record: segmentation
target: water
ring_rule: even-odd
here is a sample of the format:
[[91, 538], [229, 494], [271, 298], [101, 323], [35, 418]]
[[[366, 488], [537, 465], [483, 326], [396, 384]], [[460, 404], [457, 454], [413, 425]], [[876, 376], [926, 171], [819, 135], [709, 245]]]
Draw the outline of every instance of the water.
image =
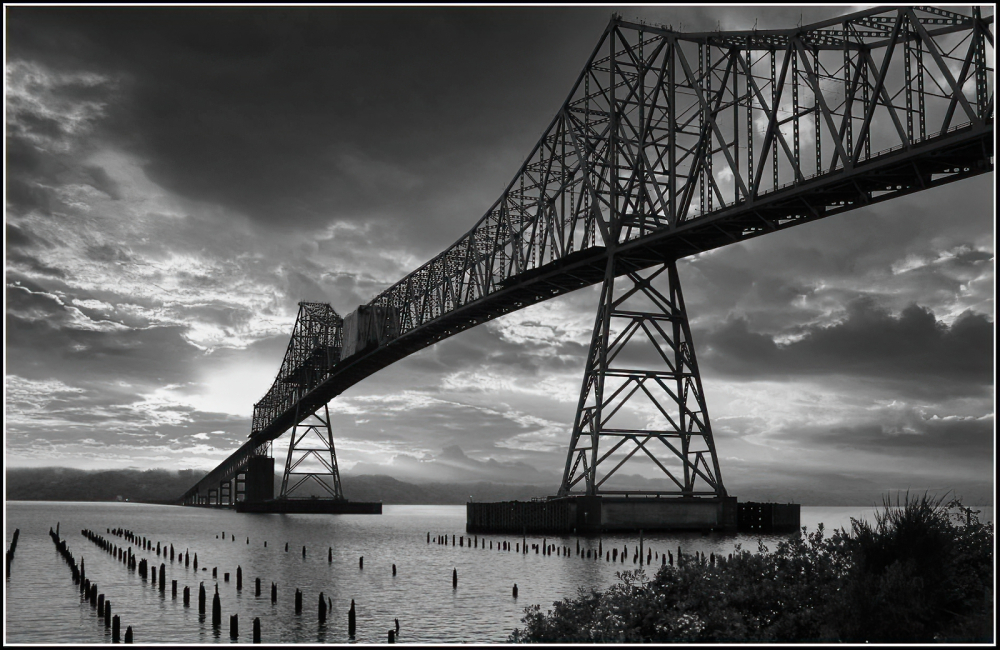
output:
[[[582, 559], [575, 554], [577, 537], [545, 537], [548, 543], [571, 548], [569, 556], [498, 552], [498, 541], [520, 542], [520, 536], [479, 535], [480, 548], [451, 546], [451, 535], [464, 536], [465, 506], [385, 506], [383, 515], [244, 515], [232, 511], [122, 503], [7, 502], [7, 545], [16, 527], [21, 536], [6, 584], [5, 643], [110, 643], [112, 632], [97, 620], [96, 610], [83, 600], [69, 568], [56, 551], [47, 531], [57, 523], [75, 558], [85, 558], [86, 575], [112, 603], [112, 613], [121, 616], [122, 632], [131, 624], [137, 643], [229, 643], [229, 615], [239, 614], [241, 642], [251, 642], [253, 617], [260, 617], [263, 643], [348, 642], [347, 613], [352, 598], [356, 606], [358, 643], [385, 643], [396, 618], [400, 619], [400, 643], [503, 642], [519, 623], [526, 605], [542, 604], [543, 610], [582, 587], [604, 588], [616, 582], [616, 572], [637, 567], [630, 560], [638, 535], [606, 535], [600, 538], [605, 551], [628, 544], [630, 556], [625, 564]], [[156, 567], [165, 562], [167, 585], [164, 594], [79, 534], [86, 527], [127, 549], [129, 543], [105, 531], [121, 526], [153, 541], [153, 551], [133, 551]], [[688, 533], [658, 534], [644, 534], [644, 546], [654, 551], [730, 553], [737, 542], [754, 551], [761, 536]], [[802, 524], [812, 529], [821, 521], [829, 530], [850, 524], [850, 517], [871, 516], [872, 508], [802, 507]], [[155, 554], [155, 543], [198, 555], [199, 571]], [[222, 626], [214, 630], [211, 624], [211, 600], [217, 583], [222, 605]], [[318, 622], [318, 592], [333, 600], [325, 625]], [[198, 584], [204, 582], [207, 594], [207, 616], [197, 614]], [[294, 614], [294, 589], [303, 591], [303, 612]], [[597, 550], [599, 538], [578, 538], [582, 549]], [[237, 592], [235, 578], [237, 564], [243, 568], [243, 590]], [[191, 607], [183, 607], [183, 586], [191, 587]], [[270, 603], [271, 581], [278, 585], [278, 603]], [[436, 545], [433, 536], [448, 534], [449, 546]], [[763, 536], [764, 543], [773, 548], [782, 536]], [[982, 521], [992, 520], [992, 508], [980, 508]], [[254, 579], [261, 577], [261, 597], [254, 597]], [[178, 597], [173, 600], [169, 581], [178, 580]], [[452, 588], [452, 569], [458, 570], [458, 588]], [[542, 543], [542, 536], [528, 536], [528, 544]], [[518, 599], [511, 597], [515, 582], [519, 590]], [[212, 567], [218, 567], [218, 580], [212, 578]], [[326, 557], [332, 545], [333, 562]]]

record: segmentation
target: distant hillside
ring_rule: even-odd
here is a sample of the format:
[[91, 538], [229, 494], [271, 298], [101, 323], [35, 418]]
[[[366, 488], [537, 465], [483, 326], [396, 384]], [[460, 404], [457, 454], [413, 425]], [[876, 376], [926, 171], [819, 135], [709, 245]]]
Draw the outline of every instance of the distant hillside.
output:
[[[170, 471], [164, 470], [104, 470], [88, 471], [65, 468], [8, 468], [6, 472], [7, 500], [82, 501], [114, 501], [120, 498], [134, 502], [172, 503], [204, 476], [204, 472], [193, 470]], [[485, 482], [471, 483], [435, 483], [418, 485], [400, 481], [388, 476], [358, 476], [344, 475], [341, 480], [345, 494], [351, 501], [381, 501], [387, 504], [426, 504], [430, 505], [465, 504], [471, 495], [475, 500], [526, 500], [532, 497], [554, 494], [556, 486], [505, 485]], [[276, 474], [275, 494], [280, 487], [281, 475]]]
[[46, 468], [6, 468], [6, 500], [85, 501], [114, 501], [120, 498], [135, 502], [172, 503], [203, 476], [204, 472], [193, 470], [182, 470], [175, 472], [164, 470], [82, 470], [50, 467]]
[[[174, 472], [163, 470], [105, 470], [87, 471], [64, 468], [7, 468], [6, 473], [7, 500], [88, 501], [114, 501], [120, 497], [133, 502], [172, 503], [205, 475], [203, 471], [185, 470]], [[352, 501], [380, 501], [386, 504], [424, 504], [431, 505], [464, 504], [471, 498], [476, 501], [522, 500], [556, 494], [557, 485], [519, 485], [482, 481], [478, 482], [414, 483], [401, 481], [389, 476], [343, 474], [342, 481], [345, 496]], [[876, 485], [851, 486], [837, 484], [834, 489], [805, 488], [789, 485], [768, 487], [746, 486], [734, 492], [741, 502], [752, 501], [796, 502], [808, 506], [869, 506], [881, 504], [882, 496], [896, 491]], [[987, 505], [992, 503], [992, 484], [985, 482], [975, 483], [948, 485], [910, 486], [910, 493], [959, 496], [968, 505]], [[275, 475], [275, 495], [280, 491], [281, 469]], [[641, 478], [633, 477], [634, 481], [641, 483]]]

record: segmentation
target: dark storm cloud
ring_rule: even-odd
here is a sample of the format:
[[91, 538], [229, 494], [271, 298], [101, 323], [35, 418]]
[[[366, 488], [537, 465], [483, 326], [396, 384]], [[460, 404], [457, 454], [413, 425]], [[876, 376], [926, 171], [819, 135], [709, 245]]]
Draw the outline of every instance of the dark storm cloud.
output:
[[[926, 418], [910, 410], [896, 421], [873, 423], [863, 425], [835, 427], [811, 435], [805, 433], [811, 442], [835, 447], [892, 453], [906, 452], [925, 456], [927, 451], [945, 455], [980, 459], [983, 450], [989, 448], [994, 430], [994, 419], [990, 417], [975, 418], [954, 416]], [[795, 435], [803, 436], [803, 432], [783, 432], [784, 437]]]
[[147, 385], [186, 382], [191, 368], [191, 362], [201, 353], [183, 338], [184, 328], [177, 326], [142, 329], [114, 327], [115, 323], [99, 319], [77, 318], [61, 300], [51, 294], [33, 293], [25, 286], [13, 287], [7, 286], [6, 337], [8, 367], [27, 379], [43, 379], [51, 376], [51, 368], [60, 368], [59, 377], [70, 384], [93, 380], [116, 381], [123, 380], [140, 382]]
[[[523, 157], [558, 107], [534, 100], [537, 87], [555, 85], [565, 94], [608, 17], [607, 9], [571, 13], [536, 10], [529, 19], [520, 11], [431, 9], [389, 12], [347, 8], [316, 9], [64, 9], [58, 12], [18, 7], [9, 11], [9, 58], [39, 60], [59, 70], [92, 70], [124, 79], [126, 95], [103, 125], [105, 136], [129, 144], [148, 158], [147, 173], [154, 181], [185, 196], [228, 205], [274, 227], [320, 225], [334, 217], [354, 219], [376, 202], [395, 216], [423, 224], [409, 233], [418, 236], [441, 217], [442, 197], [466, 193], [461, 188], [492, 165], [484, 152], [500, 150], [513, 134], [522, 143], [513, 150]], [[415, 194], [442, 165], [466, 158], [465, 174], [436, 177], [433, 192]], [[553, 38], [552, 21], [575, 21], [592, 37], [578, 42], [570, 29]], [[482, 124], [491, 124], [489, 141], [460, 139], [472, 132], [483, 134]], [[511, 156], [501, 178], [511, 176], [517, 160]], [[484, 212], [499, 187], [481, 200]], [[471, 213], [463, 218], [470, 226], [479, 215]], [[449, 238], [459, 235], [449, 223]]]
[[32, 254], [33, 250], [53, 248], [53, 244], [31, 232], [29, 228], [6, 222], [5, 227], [5, 245], [8, 268], [24, 267], [30, 272], [54, 278], [65, 278], [66, 274], [60, 269], [45, 264]]
[[705, 348], [700, 357], [713, 368], [729, 376], [783, 377], [799, 375], [817, 376], [838, 374], [862, 378], [883, 378], [912, 383], [931, 382], [930, 390], [948, 393], [955, 391], [981, 391], [991, 382], [993, 351], [993, 324], [985, 315], [968, 312], [959, 317], [950, 327], [938, 321], [930, 310], [916, 305], [909, 306], [896, 316], [878, 307], [871, 298], [862, 298], [848, 304], [846, 319], [840, 324], [807, 328], [802, 339], [783, 345], [777, 344], [772, 336], [752, 332], [744, 318], [731, 318], [721, 327], [699, 338]]
[[[485, 212], [557, 111], [615, 8], [433, 8], [384, 10], [377, 8], [63, 8], [58, 11], [25, 7], [8, 9], [8, 58], [37, 60], [57, 70], [90, 70], [121, 81], [121, 97], [102, 124], [101, 133], [147, 158], [146, 173], [157, 183], [184, 196], [230, 206], [273, 228], [315, 227], [334, 219], [388, 219], [427, 256], [450, 243]], [[618, 7], [627, 20], [643, 14], [663, 23], [685, 22], [689, 29], [717, 27], [718, 15], [710, 9], [690, 8], [671, 10]], [[99, 95], [93, 86], [68, 84], [61, 92]]]

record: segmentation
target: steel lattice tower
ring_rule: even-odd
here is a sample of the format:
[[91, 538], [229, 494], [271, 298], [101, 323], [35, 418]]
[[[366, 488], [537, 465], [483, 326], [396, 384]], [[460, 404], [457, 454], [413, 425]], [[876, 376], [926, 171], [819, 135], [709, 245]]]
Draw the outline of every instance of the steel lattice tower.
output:
[[[726, 496], [675, 262], [671, 261], [651, 269], [630, 271], [618, 278], [610, 277], [604, 283], [584, 375], [583, 383], [559, 495], [566, 496], [583, 480], [587, 496], [622, 494], [654, 494], [660, 496]], [[647, 490], [602, 488], [623, 466], [637, 465], [636, 458], [650, 461], [666, 484], [662, 489]], [[642, 428], [634, 424], [635, 414], [624, 408], [628, 403], [654, 411]], [[666, 279], [667, 288], [663, 293], [652, 283]]]

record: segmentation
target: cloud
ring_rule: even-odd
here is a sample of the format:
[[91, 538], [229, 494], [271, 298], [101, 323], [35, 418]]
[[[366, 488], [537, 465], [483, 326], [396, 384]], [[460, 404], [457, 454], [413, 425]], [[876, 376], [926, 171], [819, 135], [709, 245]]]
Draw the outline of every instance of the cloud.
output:
[[[350, 312], [458, 239], [498, 197], [565, 98], [610, 15], [607, 8], [437, 8], [378, 10], [360, 7], [225, 10], [11, 7], [7, 13], [7, 373], [25, 383], [9, 394], [7, 463], [213, 467], [247, 438], [250, 409], [277, 372], [300, 300], [329, 301], [341, 315]], [[735, 481], [781, 473], [774, 467], [806, 467], [840, 491], [850, 482], [828, 468], [848, 464], [854, 477], [869, 478], [895, 454], [912, 473], [955, 480], [990, 449], [981, 431], [993, 409], [987, 361], [993, 351], [992, 174], [682, 259], [679, 268], [719, 447]], [[357, 384], [330, 404], [343, 467], [447, 469], [454, 472], [558, 473], [563, 464], [599, 297], [594, 286], [505, 316], [420, 351]], [[723, 26], [774, 28], [839, 15], [844, 8], [736, 8], [727, 11]], [[718, 12], [706, 7], [626, 7], [625, 17], [692, 30], [718, 29]], [[649, 411], [635, 407], [626, 415], [644, 426]], [[809, 472], [788, 478], [789, 485], [807, 485]], [[942, 446], [950, 434], [962, 441], [950, 451]]]
[[859, 298], [848, 303], [844, 320], [834, 325], [804, 327], [794, 340], [781, 346], [771, 336], [750, 331], [746, 319], [732, 318], [702, 339], [706, 344], [700, 357], [715, 369], [731, 376], [776, 377], [802, 375], [846, 375], [868, 380], [887, 379], [924, 394], [984, 391], [990, 383], [992, 371], [993, 322], [984, 315], [966, 311], [950, 327], [936, 320], [932, 311], [914, 304], [906, 308], [896, 317], [869, 298]]
[[525, 462], [505, 462], [492, 459], [485, 461], [478, 461], [466, 455], [458, 445], [449, 445], [436, 455], [427, 455], [420, 458], [404, 454], [395, 455], [388, 463], [380, 464], [358, 462], [351, 468], [350, 473], [355, 475], [368, 474], [381, 474], [390, 475], [399, 480], [422, 482], [468, 482], [483, 481], [514, 484], [552, 485], [558, 482], [560, 476], [553, 472], [541, 472]]

